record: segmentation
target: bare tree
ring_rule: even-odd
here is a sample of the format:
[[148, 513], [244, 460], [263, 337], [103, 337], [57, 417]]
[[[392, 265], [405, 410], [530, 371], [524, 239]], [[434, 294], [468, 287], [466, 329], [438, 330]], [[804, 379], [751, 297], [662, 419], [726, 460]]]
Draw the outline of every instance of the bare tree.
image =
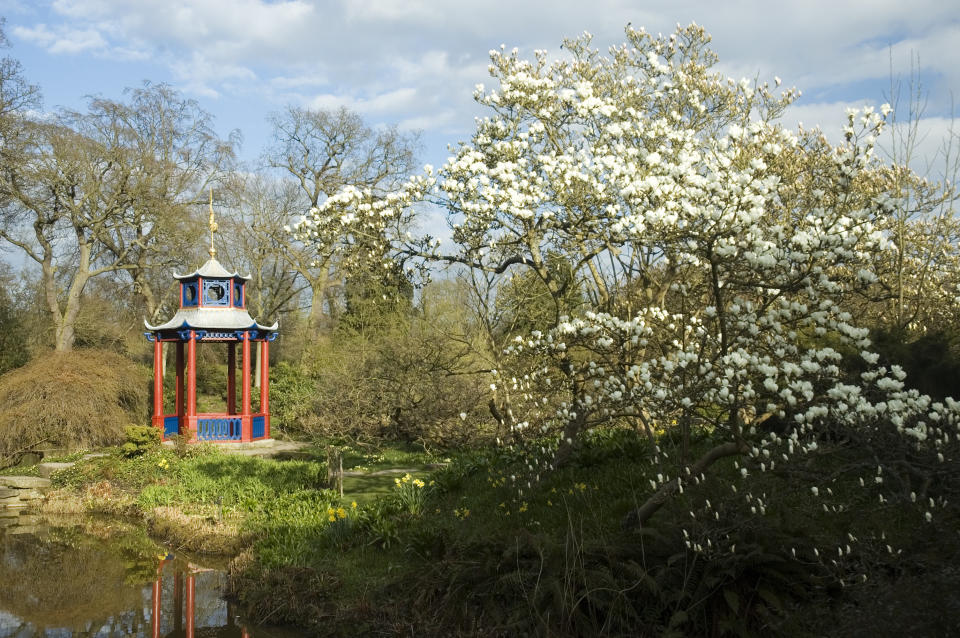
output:
[[[368, 126], [358, 114], [343, 107], [333, 110], [317, 110], [292, 107], [270, 117], [274, 132], [274, 142], [265, 152], [264, 163], [293, 177], [299, 185], [304, 209], [316, 208], [330, 195], [348, 184], [382, 194], [399, 184], [415, 167], [418, 135], [400, 132], [396, 127], [374, 129]], [[331, 294], [331, 278], [336, 276], [335, 250], [318, 253], [315, 248], [309, 251], [298, 250], [287, 253], [294, 268], [309, 282], [312, 293], [310, 316], [312, 325], [319, 325], [325, 317], [336, 317], [337, 305]]]
[[159, 309], [153, 285], [147, 280], [155, 264], [176, 252], [163, 249], [162, 244], [188, 216], [190, 206], [231, 152], [230, 143], [218, 141], [211, 131], [209, 115], [162, 84], [133, 91], [129, 103], [92, 98], [87, 112], [63, 111], [46, 120], [22, 118], [19, 124], [30, 137], [17, 163], [6, 165], [0, 180], [0, 195], [3, 203], [0, 235], [41, 266], [45, 300], [55, 327], [55, 349], [65, 351], [73, 348], [76, 322], [87, 282], [92, 278], [109, 273], [131, 276], [152, 315]]

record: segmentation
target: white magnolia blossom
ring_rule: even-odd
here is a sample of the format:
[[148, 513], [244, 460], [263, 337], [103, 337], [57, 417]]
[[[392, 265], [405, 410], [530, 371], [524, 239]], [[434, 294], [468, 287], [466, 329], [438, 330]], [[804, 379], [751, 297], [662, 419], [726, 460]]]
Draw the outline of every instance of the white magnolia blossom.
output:
[[[662, 39], [628, 28], [628, 43], [603, 56], [589, 48], [589, 37], [564, 43], [572, 58], [550, 62], [542, 50], [530, 62], [504, 50], [491, 51], [491, 73], [500, 84], [496, 90], [477, 89], [476, 96], [493, 114], [478, 121], [476, 133], [441, 167], [411, 178], [400, 191], [383, 196], [350, 187], [330, 197], [295, 229], [300, 236], [321, 243], [331, 236], [356, 238], [403, 259], [413, 257], [463, 265], [497, 275], [519, 268], [534, 271], [560, 300], [562, 291], [547, 265], [548, 253], [561, 254], [584, 283], [592, 285], [602, 309], [563, 316], [552, 329], [518, 335], [508, 349], [510, 371], [499, 370], [500, 389], [515, 392], [516, 432], [531, 424], [566, 441], [588, 428], [618, 418], [706, 424], [759, 467], [818, 450], [818, 433], [826, 425], [893, 434], [939, 456], [956, 449], [960, 407], [955, 401], [936, 402], [904, 385], [902, 369], [881, 367], [867, 334], [843, 303], [878, 282], [877, 263], [888, 262], [896, 249], [885, 220], [893, 204], [890, 193], [869, 185], [886, 183], [873, 149], [890, 107], [848, 112], [844, 143], [833, 147], [816, 133], [786, 131], [775, 120], [798, 94], [793, 88], [773, 96], [768, 85], [731, 81], [709, 71], [714, 61], [701, 28], [692, 25]], [[425, 201], [446, 208], [456, 250], [444, 254], [435, 238], [411, 236], [406, 222]], [[617, 307], [608, 289], [611, 285], [647, 287], [643, 303]], [[855, 384], [845, 372], [844, 353], [858, 353], [864, 370]], [[756, 426], [770, 417], [785, 425], [780, 435]], [[652, 490], [666, 489], [665, 481], [651, 481]]]

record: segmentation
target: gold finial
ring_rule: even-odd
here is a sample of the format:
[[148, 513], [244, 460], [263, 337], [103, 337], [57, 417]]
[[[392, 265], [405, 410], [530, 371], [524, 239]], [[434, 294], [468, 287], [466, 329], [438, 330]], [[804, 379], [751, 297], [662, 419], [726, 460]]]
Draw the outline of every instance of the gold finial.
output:
[[212, 204], [213, 200], [213, 192], [211, 186], [209, 193], [209, 217], [210, 239], [210, 244], [209, 253], [212, 259], [216, 257], [216, 250], [214, 244], [214, 233], [218, 230], [218, 226], [216, 222]]

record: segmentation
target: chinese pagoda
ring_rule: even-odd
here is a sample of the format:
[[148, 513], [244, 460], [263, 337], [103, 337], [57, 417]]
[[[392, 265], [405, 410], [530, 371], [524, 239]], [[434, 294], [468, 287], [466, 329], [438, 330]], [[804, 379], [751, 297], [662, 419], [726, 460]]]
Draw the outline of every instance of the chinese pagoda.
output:
[[[269, 389], [269, 343], [277, 337], [278, 325], [264, 326], [251, 318], [246, 308], [246, 284], [250, 277], [226, 270], [217, 260], [213, 240], [217, 227], [214, 216], [211, 193], [210, 218], [210, 259], [190, 275], [173, 275], [179, 282], [180, 307], [172, 319], [155, 327], [145, 320], [145, 337], [154, 344], [154, 366], [153, 425], [161, 430], [164, 440], [180, 433], [190, 441], [231, 442], [251, 442], [270, 438]], [[197, 374], [197, 349], [202, 344], [227, 344], [227, 388], [225, 413], [198, 413], [196, 398]], [[174, 414], [165, 414], [163, 379], [163, 342], [173, 342], [176, 347], [176, 381]], [[254, 347], [260, 347], [260, 406], [255, 414], [251, 408], [251, 354]], [[238, 342], [242, 355], [241, 395], [239, 411], [236, 404], [236, 359]]]

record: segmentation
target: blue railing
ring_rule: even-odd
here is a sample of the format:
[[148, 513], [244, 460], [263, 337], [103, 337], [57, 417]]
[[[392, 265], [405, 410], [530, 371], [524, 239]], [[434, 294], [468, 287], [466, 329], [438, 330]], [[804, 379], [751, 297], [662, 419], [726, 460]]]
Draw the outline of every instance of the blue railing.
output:
[[197, 423], [197, 440], [204, 441], [218, 441], [241, 440], [242, 428], [240, 417], [199, 417]]
[[265, 417], [261, 415], [252, 417], [252, 438], [256, 439], [265, 438]]
[[171, 416], [164, 416], [163, 420], [164, 428], [164, 439], [179, 434], [179, 417], [175, 415]]

